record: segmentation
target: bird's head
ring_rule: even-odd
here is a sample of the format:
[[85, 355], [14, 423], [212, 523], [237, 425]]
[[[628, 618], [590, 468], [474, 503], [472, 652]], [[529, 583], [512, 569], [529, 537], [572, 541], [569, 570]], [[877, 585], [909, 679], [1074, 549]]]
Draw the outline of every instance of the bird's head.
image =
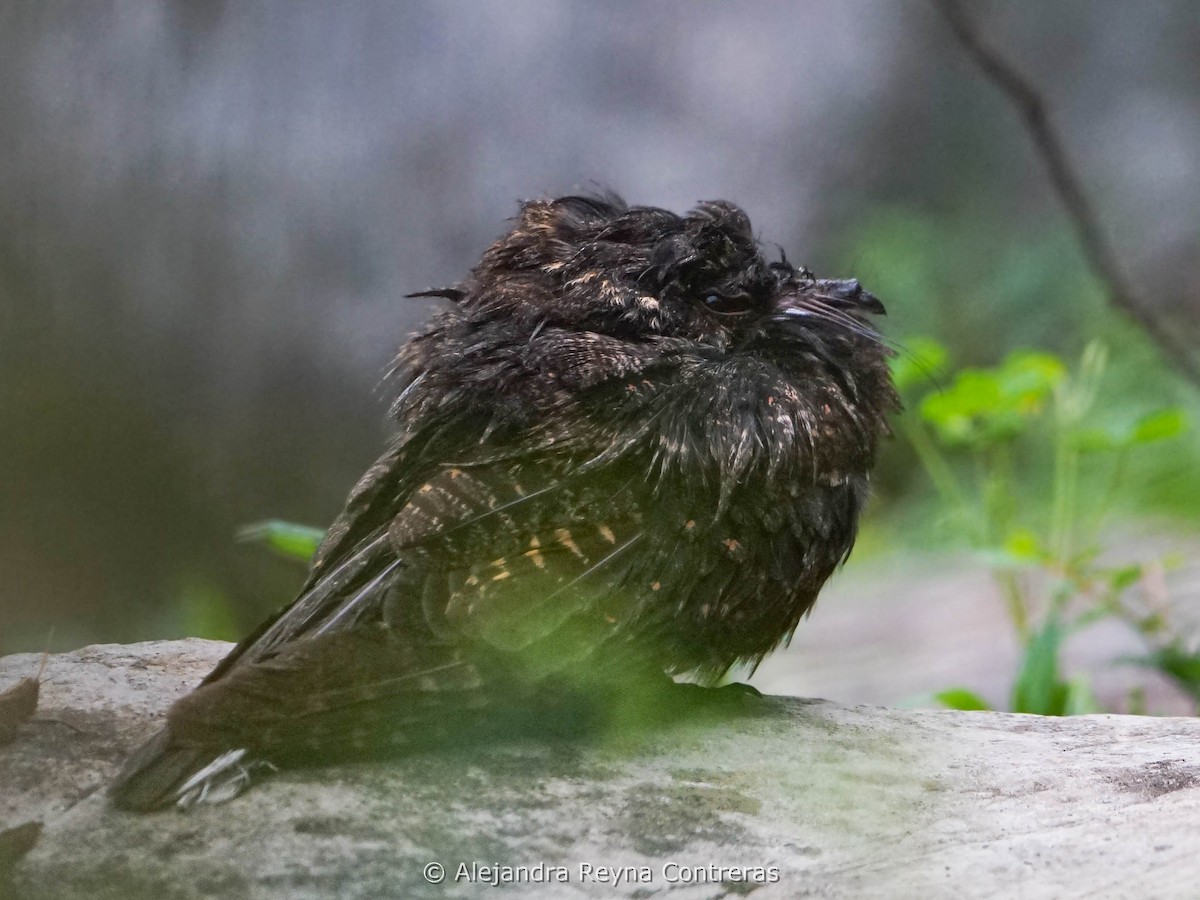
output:
[[[754, 237], [748, 216], [738, 207], [726, 201], [703, 202], [684, 217], [660, 208], [628, 206], [616, 196], [571, 196], [525, 203], [510, 230], [487, 249], [471, 275], [457, 287], [421, 293], [456, 300], [456, 309], [402, 352], [401, 363], [411, 379], [426, 371], [445, 397], [464, 395], [464, 372], [476, 372], [481, 396], [536, 393], [538, 382], [522, 372], [546, 373], [546, 390], [576, 390], [637, 371], [660, 360], [740, 360], [773, 368], [790, 385], [828, 384], [849, 400], [882, 412], [896, 404], [886, 363], [889, 351], [868, 317], [885, 312], [881, 303], [854, 280], [823, 280], [783, 259], [769, 260]], [[474, 365], [451, 365], [451, 360], [469, 358]]]
[[652, 207], [629, 207], [616, 197], [572, 196], [526, 203], [511, 230], [492, 245], [463, 287], [446, 291], [476, 312], [536, 327], [551, 326], [629, 340], [688, 340], [718, 351], [800, 353], [839, 357], [871, 351], [884, 358], [883, 344], [865, 316], [885, 313], [882, 303], [855, 280], [822, 280], [782, 258], [769, 262], [754, 237], [748, 216], [738, 207], [724, 200], [701, 203], [685, 217]]

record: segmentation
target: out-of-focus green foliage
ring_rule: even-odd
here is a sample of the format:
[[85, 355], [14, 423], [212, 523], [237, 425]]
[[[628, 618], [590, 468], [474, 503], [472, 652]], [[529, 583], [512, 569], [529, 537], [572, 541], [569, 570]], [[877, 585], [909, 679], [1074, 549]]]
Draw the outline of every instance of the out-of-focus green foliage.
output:
[[893, 357], [891, 363], [893, 379], [898, 390], [905, 392], [919, 388], [933, 378], [935, 374], [945, 370], [949, 361], [948, 351], [940, 342], [929, 337], [917, 337], [907, 342], [904, 352]]
[[1200, 705], [1200, 654], [1188, 651], [1177, 643], [1171, 643], [1139, 661], [1167, 675]]
[[1030, 635], [1026, 643], [1021, 665], [1013, 685], [1011, 707], [1014, 712], [1057, 716], [1093, 713], [1102, 711], [1092, 692], [1085, 676], [1080, 675], [1064, 681], [1060, 673], [1059, 658], [1061, 647], [1067, 634], [1056, 610], [1052, 609], [1040, 627]]
[[1081, 259], [1073, 236], [1065, 226], [1019, 237], [988, 213], [989, 198], [964, 199], [961, 208], [933, 211], [893, 206], [877, 207], [862, 219], [862, 224], [848, 234], [837, 268], [852, 273], [880, 295], [888, 309], [887, 333], [907, 344], [914, 335], [930, 336], [953, 350], [959, 360], [990, 363], [1015, 347], [1036, 347], [1052, 353], [1070, 352], [1079, 346], [1084, 335], [1095, 335], [1106, 318], [1106, 306]]
[[242, 629], [228, 597], [212, 586], [202, 582], [192, 582], [185, 585], [179, 593], [175, 614], [178, 618], [178, 623], [172, 630], [183, 636], [193, 636], [216, 640], [236, 641], [241, 637]]
[[268, 520], [247, 526], [239, 531], [237, 536], [239, 540], [247, 542], [261, 542], [277, 553], [287, 558], [308, 562], [315, 553], [324, 535], [324, 530], [279, 520]]
[[[166, 633], [234, 641], [244, 636], [245, 628], [229, 597], [214, 586], [198, 580], [188, 580], [178, 592], [176, 602], [165, 614], [165, 620], [159, 623], [159, 628]], [[278, 520], [268, 520], [244, 527], [237, 532], [237, 540], [261, 544], [283, 558], [305, 564], [310, 561], [325, 533], [320, 529]]]
[[1011, 355], [996, 369], [963, 369], [946, 390], [926, 395], [918, 410], [925, 422], [932, 426], [941, 441], [950, 446], [981, 446], [1014, 438], [1022, 432], [1033, 414], [1042, 410], [1066, 375], [1066, 370], [1060, 360], [1048, 354], [1023, 351]]
[[[913, 373], [931, 364], [945, 365], [950, 353], [929, 338], [914, 341], [918, 355], [910, 361], [898, 356], [894, 364], [897, 382], [918, 414], [902, 418], [898, 426], [926, 470], [950, 518], [993, 572], [1025, 650], [1012, 687], [1012, 710], [1051, 716], [1100, 711], [1084, 677], [1064, 678], [1059, 653], [1067, 635], [1105, 618], [1117, 618], [1138, 633], [1150, 650], [1141, 661], [1174, 679], [1195, 697], [1200, 691], [1200, 657], [1186, 650], [1186, 636], [1178, 632], [1161, 608], [1149, 608], [1136, 597], [1153, 563], [1101, 564], [1101, 532], [1131, 458], [1162, 442], [1177, 440], [1191, 431], [1185, 410], [1169, 405], [1125, 421], [1107, 410], [1103, 385], [1109, 352], [1099, 343], [1090, 344], [1072, 370], [1059, 357], [1043, 352], [1013, 351], [994, 367], [960, 369], [943, 389], [920, 394], [921, 383]], [[961, 709], [986, 709], [986, 702], [967, 689], [955, 688], [936, 695], [942, 704]], [[1029, 471], [1029, 460], [1042, 462]]]
[[[1005, 202], [1002, 197], [964, 196], [957, 207], [930, 209], [878, 205], [845, 234], [836, 268], [853, 273], [882, 297], [890, 313], [884, 328], [899, 349], [893, 372], [906, 402], [906, 419], [931, 414], [929, 439], [949, 438], [954, 445], [1002, 437], [1016, 440], [1012, 450], [1025, 483], [1038, 485], [1025, 500], [1049, 496], [1054, 467], [1049, 441], [1020, 440], [1021, 403], [1038, 403], [1039, 388], [1055, 378], [1055, 361], [1076, 358], [1088, 342], [1099, 341], [1108, 349], [1102, 398], [1076, 436], [1083, 450], [1109, 451], [1137, 443], [1136, 467], [1124, 459], [1107, 502], [1111, 510], [1200, 520], [1200, 429], [1181, 430], [1188, 410], [1194, 419], [1198, 411], [1196, 389], [1178, 378], [1140, 329], [1109, 307], [1078, 251], [1074, 237], [1063, 222], [1016, 234], [999, 220]], [[895, 497], [906, 518], [901, 540], [944, 543], [945, 530], [913, 528], [913, 522], [938, 522], [944, 493], [935, 482], [934, 515], [911, 515], [912, 503], [921, 497], [921, 481], [909, 478], [921, 448], [907, 441], [885, 449], [877, 479], [884, 501]], [[1156, 429], [1176, 435], [1176, 440], [1142, 443]], [[954, 379], [947, 375], [951, 360], [948, 347], [961, 371]], [[1015, 348], [1038, 348], [1034, 353], [1012, 355]]]
[[1187, 418], [1182, 409], [1169, 408], [1148, 414], [1129, 426], [1121, 428], [1083, 428], [1076, 435], [1076, 448], [1083, 452], [1101, 452], [1127, 449], [1135, 446], [1178, 437], [1187, 431]]
[[934, 699], [946, 707], [966, 711], [990, 711], [992, 708], [988, 702], [976, 693], [966, 688], [959, 687], [944, 690], [936, 693]]

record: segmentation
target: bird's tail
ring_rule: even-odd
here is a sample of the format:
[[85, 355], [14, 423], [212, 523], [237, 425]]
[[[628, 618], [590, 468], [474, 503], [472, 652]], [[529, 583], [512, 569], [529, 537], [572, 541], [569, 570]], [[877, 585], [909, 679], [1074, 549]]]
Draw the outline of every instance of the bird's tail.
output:
[[129, 759], [109, 790], [110, 800], [119, 808], [137, 811], [150, 811], [175, 806], [186, 809], [199, 802], [219, 802], [233, 798], [249, 786], [256, 771], [271, 764], [248, 760], [246, 750], [215, 751], [211, 748], [182, 746], [173, 742], [168, 729], [164, 728], [137, 750]]
[[293, 641], [272, 658], [237, 666], [177, 701], [168, 712], [166, 726], [133, 754], [109, 791], [114, 806], [143, 811], [229, 800], [270, 770], [355, 759], [382, 758], [433, 747], [454, 748], [509, 734], [539, 733], [571, 735], [588, 731], [604, 718], [603, 686], [577, 679], [570, 671], [550, 672], [528, 666], [508, 652], [410, 640], [384, 628], [352, 633], [336, 633]]
[[271, 769], [352, 759], [377, 758], [429, 746], [452, 744], [486, 728], [489, 709], [520, 699], [521, 690], [498, 672], [482, 677], [476, 660], [464, 659], [456, 648], [409, 643], [380, 633], [337, 634], [296, 641], [271, 660], [239, 666], [176, 702], [167, 714], [167, 725], [134, 753], [108, 791], [111, 801], [120, 808], [145, 811], [232, 799]]

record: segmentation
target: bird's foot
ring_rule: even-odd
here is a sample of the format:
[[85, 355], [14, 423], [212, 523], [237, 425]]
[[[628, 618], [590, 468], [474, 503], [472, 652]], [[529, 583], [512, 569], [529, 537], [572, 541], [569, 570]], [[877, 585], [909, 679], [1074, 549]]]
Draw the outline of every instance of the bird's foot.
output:
[[748, 684], [737, 682], [711, 687], [686, 682], [675, 685], [681, 691], [680, 696], [687, 698], [696, 704], [721, 708], [738, 708], [761, 699], [763, 695], [758, 689]]
[[733, 683], [712, 687], [686, 682], [672, 684], [664, 699], [664, 710], [667, 718], [722, 718], [757, 714], [764, 709], [763, 695], [755, 687], [742, 683]]

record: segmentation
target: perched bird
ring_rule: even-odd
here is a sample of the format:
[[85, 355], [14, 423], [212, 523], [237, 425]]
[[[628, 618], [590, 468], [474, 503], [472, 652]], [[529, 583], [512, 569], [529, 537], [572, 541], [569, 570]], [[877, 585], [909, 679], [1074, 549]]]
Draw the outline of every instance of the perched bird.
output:
[[417, 294], [445, 298], [451, 306], [401, 349], [396, 366], [395, 439], [357, 485], [321, 545], [299, 598], [235, 647], [197, 689], [170, 708], [165, 727], [132, 757], [110, 791], [116, 805], [137, 810], [228, 799], [265, 769], [433, 745], [513, 719], [532, 733], [556, 728], [566, 712], [638, 696], [631, 685], [683, 675], [711, 683], [737, 663], [756, 663], [790, 636], [853, 544], [879, 439], [898, 404], [887, 366], [888, 350], [867, 318], [884, 307], [855, 280], [826, 280], [762, 253], [745, 212], [727, 201], [705, 202], [683, 217], [658, 208], [628, 206], [616, 196], [530, 201], [461, 285]]

